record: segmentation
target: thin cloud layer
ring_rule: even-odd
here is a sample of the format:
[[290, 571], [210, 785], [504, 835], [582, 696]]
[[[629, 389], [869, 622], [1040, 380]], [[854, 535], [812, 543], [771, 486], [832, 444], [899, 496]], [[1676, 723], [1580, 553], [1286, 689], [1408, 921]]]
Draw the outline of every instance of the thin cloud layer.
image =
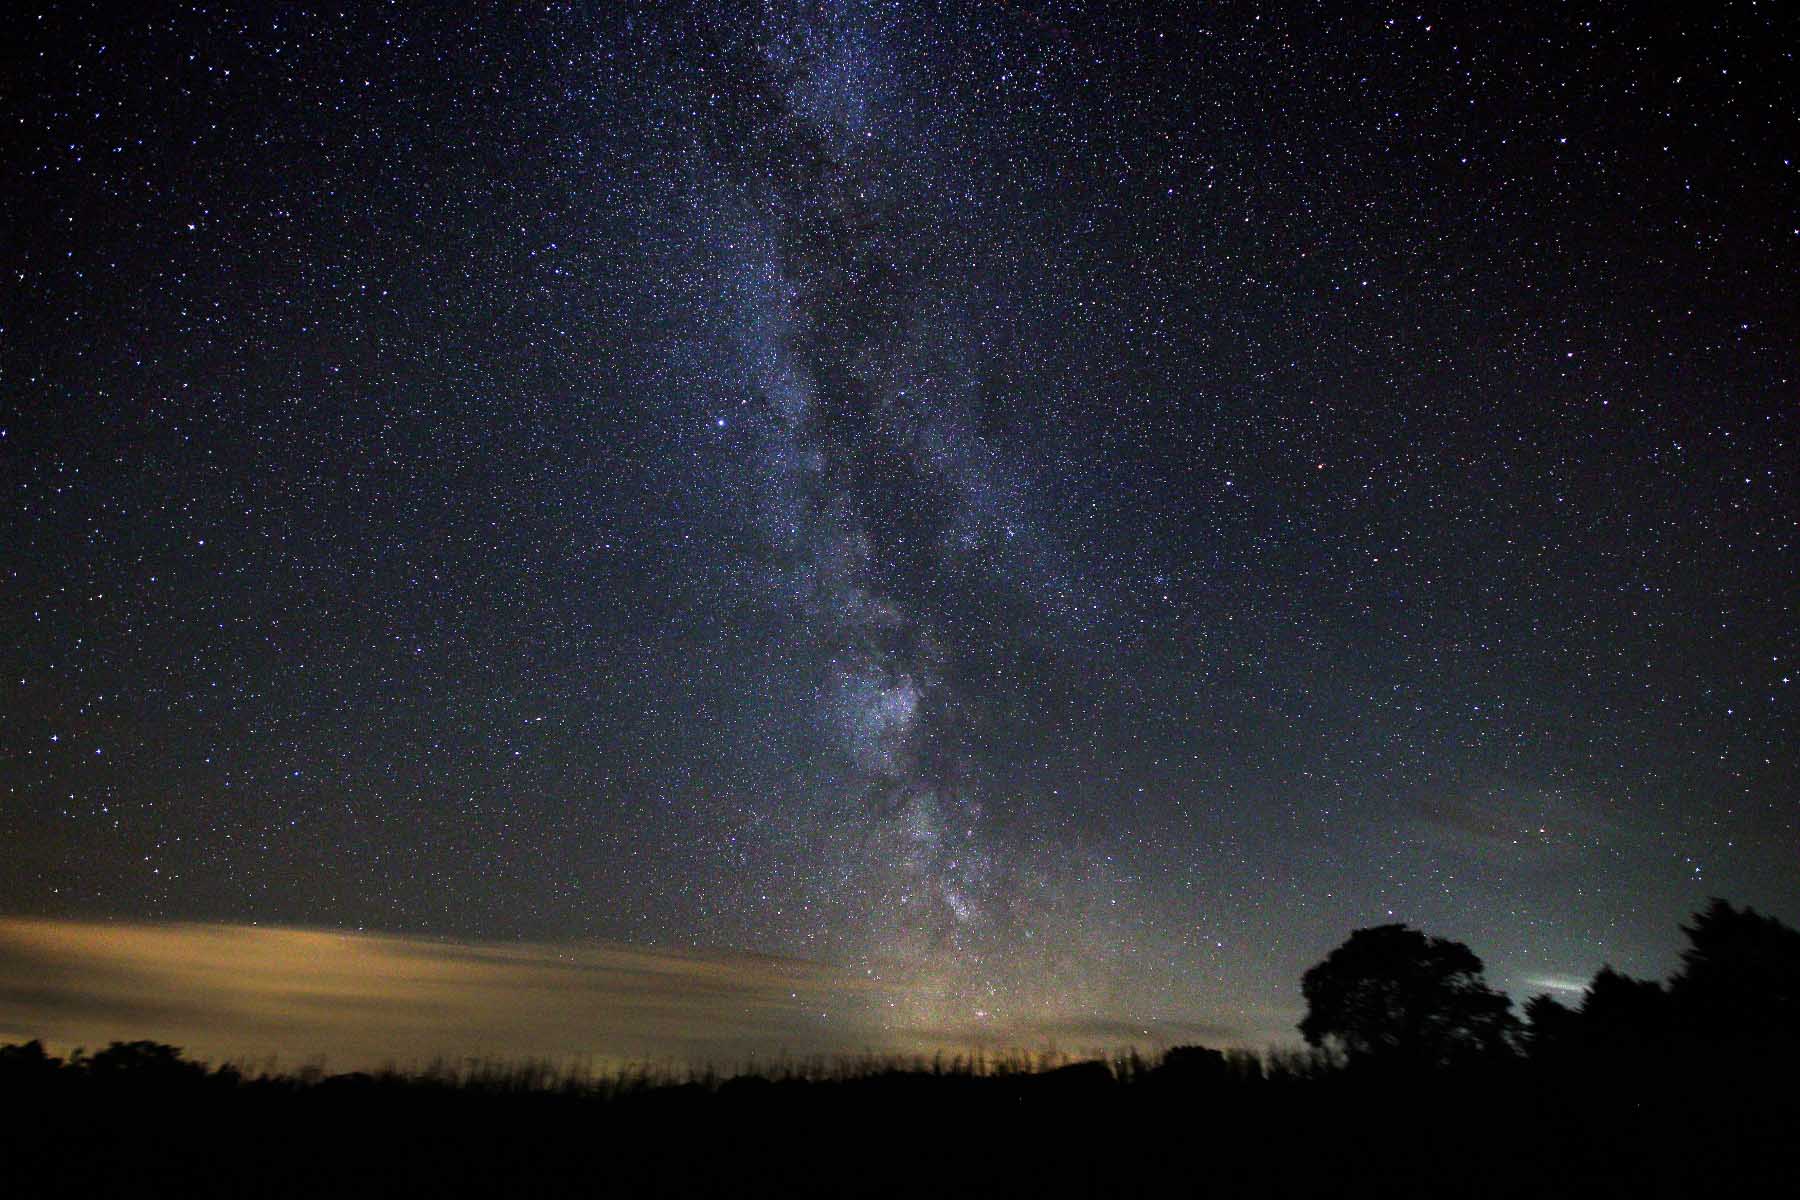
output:
[[754, 1054], [804, 1054], [867, 1049], [884, 1035], [872, 1012], [881, 1005], [868, 984], [845, 972], [816, 964], [743, 955], [693, 954], [616, 946], [491, 945], [365, 934], [228, 925], [103, 924], [0, 918], [0, 1039], [40, 1037], [60, 1047], [97, 1046], [115, 1039], [151, 1038], [182, 1045], [191, 1055], [216, 1061], [279, 1057], [290, 1062], [324, 1058], [334, 1070], [477, 1057], [607, 1062], [623, 1060], [732, 1061]]

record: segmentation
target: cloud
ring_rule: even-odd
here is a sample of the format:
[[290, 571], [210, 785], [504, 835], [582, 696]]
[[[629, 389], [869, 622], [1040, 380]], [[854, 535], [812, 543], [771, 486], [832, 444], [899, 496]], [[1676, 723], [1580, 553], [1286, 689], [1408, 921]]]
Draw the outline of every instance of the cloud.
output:
[[1617, 831], [1598, 800], [1559, 790], [1502, 782], [1480, 789], [1415, 798], [1410, 826], [1415, 840], [1435, 858], [1451, 856], [1521, 869], [1566, 870], [1617, 838]]
[[335, 1070], [477, 1056], [509, 1060], [739, 1062], [752, 1054], [809, 1054], [877, 1048], [886, 1031], [871, 1016], [881, 1007], [870, 983], [848, 972], [812, 963], [744, 955], [684, 953], [611, 945], [502, 945], [241, 925], [163, 925], [0, 919], [0, 1038], [40, 1037], [61, 1048], [142, 1037], [171, 1042], [208, 1061], [254, 1061], [277, 1055], [290, 1064], [323, 1058]]

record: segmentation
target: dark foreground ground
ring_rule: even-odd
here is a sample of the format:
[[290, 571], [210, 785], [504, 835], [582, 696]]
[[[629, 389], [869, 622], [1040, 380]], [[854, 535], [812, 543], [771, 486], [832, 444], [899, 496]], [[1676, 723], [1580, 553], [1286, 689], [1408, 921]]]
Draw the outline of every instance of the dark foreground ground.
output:
[[1722, 1053], [1699, 1065], [1563, 1070], [1516, 1063], [1471, 1074], [1397, 1079], [1334, 1073], [1269, 1077], [1204, 1061], [1195, 1070], [1117, 1072], [1097, 1063], [1034, 1076], [878, 1071], [856, 1078], [581, 1088], [543, 1081], [345, 1077], [253, 1080], [164, 1061], [117, 1071], [30, 1068], [0, 1072], [0, 1101], [11, 1111], [0, 1130], [0, 1196], [733, 1196], [1493, 1196], [1786, 1196], [1800, 1194], [1800, 1090], [1785, 1062]]

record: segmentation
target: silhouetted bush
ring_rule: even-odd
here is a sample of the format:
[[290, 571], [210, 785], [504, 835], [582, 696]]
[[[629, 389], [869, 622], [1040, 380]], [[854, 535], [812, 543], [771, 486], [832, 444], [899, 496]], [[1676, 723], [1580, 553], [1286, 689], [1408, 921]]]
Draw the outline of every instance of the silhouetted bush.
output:
[[1095, 1060], [1074, 1063], [1021, 1077], [1027, 1088], [1027, 1093], [1041, 1098], [1061, 1100], [1091, 1096], [1110, 1091], [1117, 1082], [1111, 1068], [1104, 1062]]
[[129, 1042], [112, 1042], [106, 1049], [85, 1060], [85, 1069], [92, 1078], [102, 1081], [152, 1085], [159, 1084], [193, 1083], [207, 1074], [204, 1065], [183, 1059], [179, 1048], [168, 1044], [141, 1040]]
[[1154, 1073], [1155, 1082], [1166, 1085], [1188, 1087], [1216, 1087], [1226, 1082], [1229, 1077], [1226, 1057], [1221, 1051], [1197, 1045], [1185, 1045], [1169, 1048]]

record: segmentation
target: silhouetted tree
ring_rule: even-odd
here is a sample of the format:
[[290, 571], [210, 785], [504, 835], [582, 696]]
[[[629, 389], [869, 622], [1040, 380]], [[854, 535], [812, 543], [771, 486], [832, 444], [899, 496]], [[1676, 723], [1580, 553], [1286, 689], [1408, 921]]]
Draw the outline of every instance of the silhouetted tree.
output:
[[1424, 1067], [1436, 1067], [1511, 1053], [1519, 1027], [1508, 998], [1485, 985], [1481, 960], [1463, 943], [1427, 936], [1400, 923], [1354, 931], [1347, 941], [1303, 975], [1302, 988], [1308, 1011], [1298, 1027], [1310, 1046], [1335, 1045], [1352, 1064]]
[[53, 1077], [62, 1065], [61, 1060], [48, 1054], [41, 1040], [34, 1040], [24, 1043], [0, 1045], [0, 1086], [24, 1089], [41, 1085]]
[[1539, 994], [1528, 1001], [1524, 1007], [1525, 1023], [1522, 1040], [1533, 1058], [1547, 1058], [1567, 1052], [1577, 1047], [1580, 1039], [1580, 1020], [1577, 1013], [1547, 994]]
[[1668, 996], [1658, 981], [1634, 979], [1605, 965], [1594, 977], [1585, 992], [1579, 1012], [1582, 1024], [1588, 1035], [1623, 1041], [1640, 1041], [1666, 1035], [1668, 1024]]
[[1682, 954], [1683, 965], [1670, 982], [1669, 997], [1681, 1021], [1692, 1031], [1713, 1036], [1800, 1039], [1800, 933], [1774, 918], [1715, 899], [1681, 928], [1691, 944]]

